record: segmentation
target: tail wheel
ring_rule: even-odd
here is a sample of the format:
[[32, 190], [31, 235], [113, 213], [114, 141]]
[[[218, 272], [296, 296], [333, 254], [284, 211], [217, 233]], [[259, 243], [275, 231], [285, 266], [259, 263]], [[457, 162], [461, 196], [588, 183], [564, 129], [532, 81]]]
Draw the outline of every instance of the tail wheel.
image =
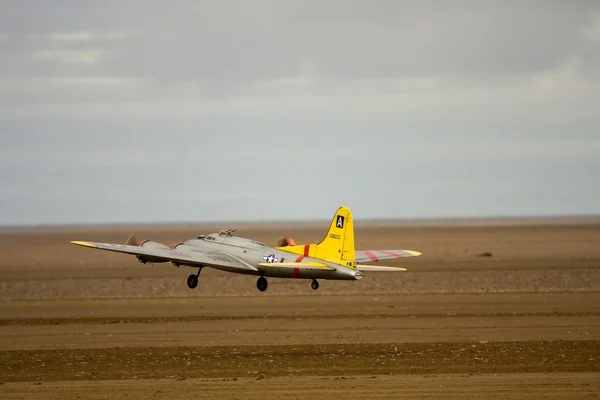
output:
[[311, 287], [313, 290], [317, 290], [319, 288], [319, 284], [317, 280], [315, 278], [311, 283]]
[[257, 289], [262, 292], [266, 291], [268, 286], [268, 283], [266, 279], [267, 278], [261, 277], [257, 280]]

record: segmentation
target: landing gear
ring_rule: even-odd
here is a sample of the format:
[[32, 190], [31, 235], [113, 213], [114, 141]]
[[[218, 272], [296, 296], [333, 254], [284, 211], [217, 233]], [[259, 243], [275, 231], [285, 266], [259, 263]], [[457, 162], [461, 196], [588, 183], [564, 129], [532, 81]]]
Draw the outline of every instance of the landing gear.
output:
[[187, 286], [191, 289], [193, 289], [197, 287], [198, 283], [198, 278], [196, 275], [192, 274], [187, 278]]
[[187, 284], [188, 288], [193, 289], [197, 287], [198, 283], [198, 278], [202, 269], [202, 267], [200, 267], [197, 274], [192, 274], [188, 276], [187, 280]]
[[261, 277], [257, 280], [257, 284], [256, 284], [259, 291], [263, 292], [267, 290], [268, 284], [268, 283], [266, 279], [267, 278]]
[[315, 279], [313, 279], [311, 283], [311, 287], [313, 290], [317, 290], [319, 288], [319, 284], [317, 280]]

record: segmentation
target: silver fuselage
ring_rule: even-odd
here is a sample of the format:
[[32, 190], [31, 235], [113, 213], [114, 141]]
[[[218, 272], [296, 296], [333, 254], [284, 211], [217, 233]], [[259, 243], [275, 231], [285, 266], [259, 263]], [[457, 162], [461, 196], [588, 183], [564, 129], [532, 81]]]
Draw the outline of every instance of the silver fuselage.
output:
[[[235, 258], [254, 269], [243, 270], [215, 264], [209, 266], [224, 271], [252, 275], [270, 277], [316, 279], [345, 280], [358, 280], [364, 276], [361, 272], [341, 265], [310, 257], [301, 257], [303, 262], [318, 262], [334, 267], [335, 271], [313, 270], [309, 272], [285, 267], [276, 268], [277, 263], [284, 262], [294, 262], [300, 259], [299, 255], [270, 247], [260, 242], [246, 238], [215, 233], [189, 240], [172, 247], [184, 253], [202, 252], [207, 253], [223, 253]], [[271, 263], [270, 267], [261, 267], [259, 263]]]

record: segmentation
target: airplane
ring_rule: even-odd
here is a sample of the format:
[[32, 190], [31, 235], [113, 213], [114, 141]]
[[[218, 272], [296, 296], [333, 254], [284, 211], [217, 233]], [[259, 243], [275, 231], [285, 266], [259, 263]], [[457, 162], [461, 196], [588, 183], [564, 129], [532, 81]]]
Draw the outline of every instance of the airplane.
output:
[[231, 229], [205, 235], [169, 246], [148, 240], [138, 242], [133, 235], [125, 244], [117, 244], [82, 241], [70, 241], [74, 245], [135, 255], [141, 264], [170, 262], [177, 267], [184, 266], [197, 268], [197, 273], [189, 275], [186, 285], [191, 289], [197, 288], [199, 276], [203, 268], [208, 267], [227, 272], [259, 276], [256, 284], [258, 291], [265, 292], [268, 286], [267, 277], [302, 279], [311, 280], [311, 288], [316, 291], [319, 287], [318, 279], [335, 280], [361, 280], [366, 272], [404, 272], [406, 268], [363, 264], [384, 260], [420, 256], [420, 252], [409, 250], [355, 250], [354, 241], [354, 230], [352, 214], [348, 207], [342, 206], [335, 213], [326, 235], [320, 243], [297, 245], [290, 237], [284, 237], [277, 242], [275, 247], [270, 247], [260, 241], [234, 236], [235, 230]]

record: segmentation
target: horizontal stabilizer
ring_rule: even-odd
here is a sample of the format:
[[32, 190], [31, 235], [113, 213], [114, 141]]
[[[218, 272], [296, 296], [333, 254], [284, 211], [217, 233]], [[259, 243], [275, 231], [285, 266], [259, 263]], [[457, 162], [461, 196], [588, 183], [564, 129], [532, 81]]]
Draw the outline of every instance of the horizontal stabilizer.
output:
[[420, 252], [409, 250], [364, 250], [358, 251], [355, 252], [356, 262], [360, 263], [367, 262], [377, 262], [383, 260], [395, 259], [413, 257], [419, 256], [422, 254]]
[[358, 266], [357, 264], [357, 269], [362, 272], [402, 272], [407, 271], [407, 269], [399, 267], [380, 266], [364, 265], [359, 264]]

